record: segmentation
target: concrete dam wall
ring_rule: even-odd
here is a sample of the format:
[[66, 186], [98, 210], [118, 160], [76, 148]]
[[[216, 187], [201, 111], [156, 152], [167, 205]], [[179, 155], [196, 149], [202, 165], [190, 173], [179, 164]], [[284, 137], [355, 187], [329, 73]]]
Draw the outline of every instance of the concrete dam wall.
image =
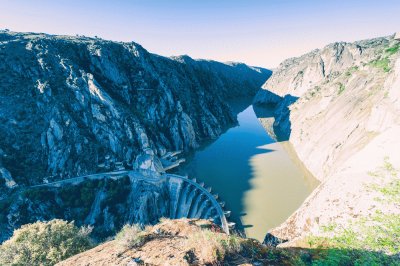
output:
[[93, 225], [94, 233], [99, 239], [114, 235], [124, 224], [135, 223], [144, 225], [157, 223], [161, 217], [165, 217], [173, 219], [182, 217], [193, 218], [211, 219], [229, 234], [231, 228], [234, 224], [227, 221], [230, 212], [224, 211], [223, 207], [226, 203], [218, 201], [218, 195], [211, 194], [211, 188], [207, 188], [204, 183], [199, 183], [194, 179], [179, 175], [143, 170], [120, 170], [77, 177], [46, 183], [29, 187], [22, 187], [18, 188], [8, 202], [2, 203], [6, 206], [5, 218], [2, 226], [1, 239], [6, 239], [14, 229], [33, 220], [47, 220], [57, 218], [72, 220], [79, 225]]

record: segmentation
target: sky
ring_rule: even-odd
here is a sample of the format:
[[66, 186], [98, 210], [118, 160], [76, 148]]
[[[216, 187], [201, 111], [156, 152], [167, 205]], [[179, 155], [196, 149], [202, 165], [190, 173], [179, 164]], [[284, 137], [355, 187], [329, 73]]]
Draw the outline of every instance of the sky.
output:
[[334, 41], [352, 41], [388, 35], [400, 30], [400, 0], [244, 0], [78, 0], [0, 0], [0, 29], [25, 32], [42, 32], [53, 34], [96, 36], [109, 40], [135, 42], [139, 43], [150, 52], [166, 56], [186, 54], [194, 58], [212, 59], [219, 61], [235, 61], [268, 68], [276, 68], [282, 60], [287, 58], [301, 55], [316, 48], [320, 48]]

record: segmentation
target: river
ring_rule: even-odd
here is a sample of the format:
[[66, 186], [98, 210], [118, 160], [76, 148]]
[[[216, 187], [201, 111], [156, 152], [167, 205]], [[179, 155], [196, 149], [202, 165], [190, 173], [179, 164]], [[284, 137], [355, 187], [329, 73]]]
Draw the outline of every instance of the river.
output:
[[187, 158], [187, 163], [180, 167], [179, 172], [188, 174], [192, 178], [194, 177], [212, 187], [214, 193], [218, 193], [221, 199], [226, 202], [225, 209], [232, 212], [229, 220], [237, 223], [238, 229], [244, 229], [246, 236], [262, 241], [268, 230], [280, 224], [295, 211], [319, 183], [312, 176], [302, 165], [288, 142], [276, 142], [267, 132], [261, 124], [255, 113], [252, 104], [238, 114], [239, 125], [228, 130], [212, 143], [205, 145]]

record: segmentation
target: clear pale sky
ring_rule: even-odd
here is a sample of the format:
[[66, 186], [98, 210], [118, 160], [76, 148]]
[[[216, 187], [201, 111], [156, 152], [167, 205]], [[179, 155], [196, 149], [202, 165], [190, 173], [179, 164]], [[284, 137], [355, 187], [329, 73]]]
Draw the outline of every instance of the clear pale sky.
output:
[[335, 41], [353, 41], [362, 39], [389, 35], [400, 30], [400, 0], [291, 0], [128, 0], [10, 0], [0, 0], [0, 28], [7, 28], [14, 31], [26, 31], [59, 34], [95, 36], [118, 41], [134, 41], [139, 43], [151, 52], [167, 56], [187, 54], [195, 58], [203, 58], [221, 61], [238, 61], [257, 66], [276, 67], [285, 58], [297, 56]]

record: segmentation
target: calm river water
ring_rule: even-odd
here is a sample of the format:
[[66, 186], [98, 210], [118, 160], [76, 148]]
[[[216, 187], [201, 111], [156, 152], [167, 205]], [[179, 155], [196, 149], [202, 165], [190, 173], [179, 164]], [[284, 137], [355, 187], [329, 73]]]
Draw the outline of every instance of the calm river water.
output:
[[262, 241], [268, 230], [280, 224], [295, 211], [319, 183], [309, 174], [297, 157], [288, 142], [276, 142], [270, 137], [262, 126], [251, 105], [238, 114], [239, 125], [228, 130], [214, 142], [205, 146], [187, 158], [187, 163], [181, 167], [180, 172], [187, 173], [191, 178], [195, 177], [213, 189], [213, 193], [218, 193], [221, 199], [226, 202], [225, 209], [233, 211], [229, 220], [236, 222], [239, 228], [245, 230], [247, 236], [258, 239]]

